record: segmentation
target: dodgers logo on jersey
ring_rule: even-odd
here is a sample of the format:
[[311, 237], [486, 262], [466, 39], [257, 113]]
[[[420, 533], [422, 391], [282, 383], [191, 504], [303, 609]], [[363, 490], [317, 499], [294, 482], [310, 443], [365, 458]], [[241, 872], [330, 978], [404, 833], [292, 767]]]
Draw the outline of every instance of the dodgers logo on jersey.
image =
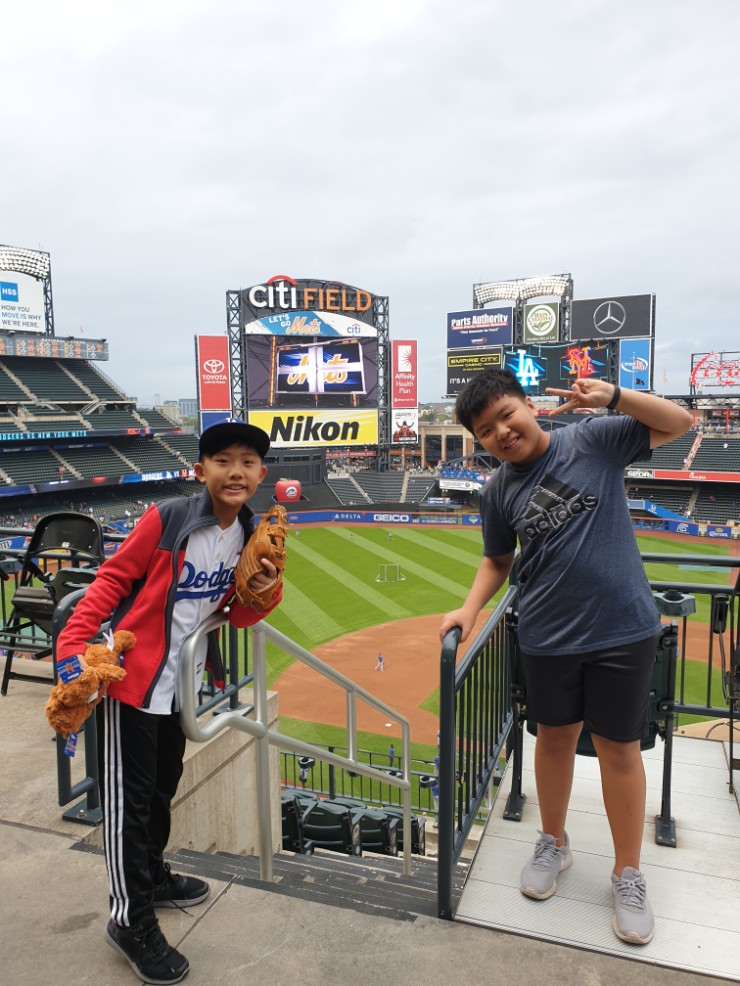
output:
[[176, 601], [184, 599], [208, 599], [214, 603], [225, 595], [235, 580], [234, 568], [226, 567], [222, 560], [214, 571], [196, 570], [192, 564], [186, 561], [183, 566], [180, 581], [177, 588]]

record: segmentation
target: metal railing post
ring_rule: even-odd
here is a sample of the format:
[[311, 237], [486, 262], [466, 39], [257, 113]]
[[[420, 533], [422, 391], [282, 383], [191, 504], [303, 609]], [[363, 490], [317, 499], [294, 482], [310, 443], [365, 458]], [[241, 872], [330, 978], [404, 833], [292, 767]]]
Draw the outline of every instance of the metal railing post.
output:
[[272, 855], [273, 857], [271, 822], [269, 756], [269, 723], [267, 689], [266, 644], [264, 627], [258, 624], [252, 630], [255, 708], [256, 720], [264, 726], [264, 734], [256, 740], [256, 754], [260, 857], [260, 875], [263, 880], [271, 882], [273, 878]]
[[453, 845], [455, 781], [456, 772], [455, 767], [455, 659], [461, 633], [460, 628], [453, 628], [445, 637], [442, 649], [440, 673], [440, 745], [438, 836], [438, 917], [452, 921], [453, 914], [452, 899]]

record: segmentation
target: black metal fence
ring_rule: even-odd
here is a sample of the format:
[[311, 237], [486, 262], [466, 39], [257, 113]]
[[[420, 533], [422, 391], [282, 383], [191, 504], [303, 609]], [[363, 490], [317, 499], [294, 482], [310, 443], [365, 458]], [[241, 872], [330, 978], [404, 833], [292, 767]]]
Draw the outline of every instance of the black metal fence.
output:
[[[453, 874], [481, 804], [494, 783], [499, 759], [514, 739], [510, 672], [510, 655], [515, 647], [517, 587], [513, 570], [512, 583], [459, 664], [457, 658], [460, 630], [450, 630], [443, 643], [440, 661], [440, 748], [438, 913], [440, 918], [453, 918]], [[713, 719], [730, 717], [730, 783], [732, 787], [732, 755], [733, 715], [740, 718], [740, 647], [738, 640], [740, 620], [740, 560], [726, 557], [643, 553], [643, 562], [723, 568], [735, 573], [734, 582], [723, 585], [682, 582], [650, 581], [654, 592], [672, 592], [693, 602], [705, 596], [709, 601], [709, 622], [701, 656], [687, 647], [688, 621], [693, 606], [684, 604], [683, 611], [677, 611], [680, 652], [676, 685], [675, 713]], [[706, 687], [702, 702], [689, 697], [686, 683], [688, 663], [696, 655], [706, 660]]]
[[454, 868], [460, 857], [467, 837], [485, 798], [491, 795], [494, 782], [513, 722], [509, 663], [510, 635], [507, 614], [518, 598], [518, 588], [515, 584], [508, 589], [457, 667], [456, 662], [460, 631], [456, 627], [447, 634], [443, 643], [440, 670], [440, 771], [438, 859], [438, 909], [440, 917], [451, 919], [453, 915], [452, 889]]

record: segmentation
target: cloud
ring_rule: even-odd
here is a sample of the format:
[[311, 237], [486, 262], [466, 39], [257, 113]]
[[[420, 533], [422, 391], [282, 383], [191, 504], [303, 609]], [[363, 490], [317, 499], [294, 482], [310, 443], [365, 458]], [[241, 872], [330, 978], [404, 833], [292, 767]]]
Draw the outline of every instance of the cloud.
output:
[[473, 282], [568, 270], [578, 298], [651, 292], [657, 295], [656, 382], [675, 392], [686, 390], [691, 351], [738, 348], [734, 296], [740, 150], [740, 83], [734, 66], [740, 8], [731, 0], [611, 4], [603, 0], [444, 3], [440, 0], [246, 5], [237, 1], [91, 4], [41, 2], [5, 12], [0, 84], [5, 94], [0, 190], [3, 242], [51, 251], [57, 332], [108, 338], [112, 354], [106, 372], [143, 403], [194, 394], [193, 335], [226, 330], [225, 293], [284, 271], [298, 277], [337, 278], [390, 297], [391, 336], [420, 339], [422, 399], [436, 399], [445, 390], [445, 312], [469, 307]]

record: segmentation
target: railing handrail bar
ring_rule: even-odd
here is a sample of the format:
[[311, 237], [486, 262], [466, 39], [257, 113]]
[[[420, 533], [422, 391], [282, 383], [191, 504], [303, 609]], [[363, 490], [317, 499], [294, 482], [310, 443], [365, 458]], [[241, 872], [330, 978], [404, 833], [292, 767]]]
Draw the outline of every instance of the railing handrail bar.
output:
[[733, 587], [729, 584], [725, 585], [679, 582], [673, 582], [654, 580], [649, 580], [650, 587], [657, 590], [676, 589], [688, 594], [701, 594], [709, 596], [720, 595], [728, 595], [732, 593]]
[[[514, 585], [509, 585], [504, 595], [489, 616], [460, 663], [455, 666], [455, 691], [459, 690], [460, 684], [467, 674], [470, 668], [477, 660], [481, 652], [489, 639], [491, 630], [497, 625], [518, 594], [518, 587]], [[455, 658], [456, 660], [457, 642], [455, 648]], [[443, 642], [443, 655], [445, 645]]]
[[703, 555], [694, 553], [686, 554], [671, 554], [652, 552], [640, 552], [643, 561], [659, 562], [668, 564], [673, 563], [696, 563], [698, 560], [703, 565], [715, 565], [721, 567], [737, 568], [740, 567], [740, 561], [739, 557], [710, 555]]
[[[258, 823], [260, 832], [260, 878], [269, 881], [272, 877], [271, 816], [266, 751], [270, 744], [288, 752], [304, 754], [367, 777], [382, 775], [384, 781], [400, 790], [402, 795], [404, 824], [403, 866], [405, 875], [411, 874], [411, 833], [410, 726], [408, 720], [365, 690], [263, 621], [251, 628], [254, 654], [255, 720], [247, 719], [242, 711], [224, 710], [207, 722], [199, 722], [195, 691], [194, 664], [196, 650], [202, 637], [228, 621], [228, 611], [220, 611], [211, 615], [184, 640], [179, 651], [177, 669], [180, 700], [181, 725], [186, 736], [196, 742], [205, 742], [226, 728], [235, 728], [252, 736], [257, 740]], [[403, 758], [401, 776], [394, 776], [388, 771], [336, 754], [269, 729], [267, 717], [266, 638], [284, 648], [294, 658], [306, 664], [344, 689], [348, 695], [362, 698], [373, 707], [401, 725]], [[356, 737], [348, 737], [349, 750], [356, 749]], [[347, 724], [356, 734], [356, 720]]]

